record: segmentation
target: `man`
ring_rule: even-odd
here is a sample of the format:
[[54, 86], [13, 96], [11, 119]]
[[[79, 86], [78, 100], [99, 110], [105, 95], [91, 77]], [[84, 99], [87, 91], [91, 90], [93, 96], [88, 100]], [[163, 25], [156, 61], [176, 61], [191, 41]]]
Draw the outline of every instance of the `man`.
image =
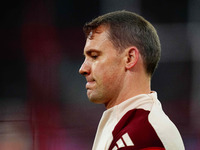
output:
[[86, 82], [87, 95], [90, 101], [100, 104], [105, 104], [107, 109], [104, 113], [100, 121], [97, 131], [93, 147], [93, 150], [184, 150], [184, 146], [179, 132], [176, 127], [165, 114], [162, 109], [160, 102], [158, 101], [156, 92], [152, 91], [150, 86], [151, 78], [156, 68], [160, 58], [161, 49], [159, 39], [155, 29], [150, 23], [140, 16], [134, 13], [126, 11], [116, 11], [100, 16], [84, 26], [84, 31], [86, 35], [87, 39], [84, 49], [85, 60], [80, 68], [79, 72], [86, 77], [87, 83]]

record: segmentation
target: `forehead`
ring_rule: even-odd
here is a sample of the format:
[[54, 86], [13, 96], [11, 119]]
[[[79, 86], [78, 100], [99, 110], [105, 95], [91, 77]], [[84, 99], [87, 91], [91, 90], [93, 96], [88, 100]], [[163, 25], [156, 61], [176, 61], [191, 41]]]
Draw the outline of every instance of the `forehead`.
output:
[[92, 50], [93, 49], [97, 50], [101, 50], [106, 47], [111, 47], [112, 45], [111, 40], [110, 42], [109, 37], [108, 28], [104, 26], [100, 26], [96, 29], [91, 31], [87, 38], [85, 46], [84, 51]]
[[92, 40], [94, 37], [98, 36], [98, 34], [102, 34], [101, 35], [105, 33], [108, 34], [108, 27], [104, 25], [101, 25], [96, 28], [90, 31], [90, 32], [87, 38], [88, 39]]

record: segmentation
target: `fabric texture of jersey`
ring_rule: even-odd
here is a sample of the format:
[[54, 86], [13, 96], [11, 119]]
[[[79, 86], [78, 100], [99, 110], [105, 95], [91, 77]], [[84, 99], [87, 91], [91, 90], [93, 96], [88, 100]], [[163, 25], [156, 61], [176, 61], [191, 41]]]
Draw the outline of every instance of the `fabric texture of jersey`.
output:
[[104, 112], [99, 124], [93, 146], [92, 150], [185, 150], [184, 145], [180, 134], [177, 128], [167, 116], [162, 109], [162, 107], [157, 97], [157, 92], [153, 92], [150, 94], [142, 94], [131, 98], [109, 109]]

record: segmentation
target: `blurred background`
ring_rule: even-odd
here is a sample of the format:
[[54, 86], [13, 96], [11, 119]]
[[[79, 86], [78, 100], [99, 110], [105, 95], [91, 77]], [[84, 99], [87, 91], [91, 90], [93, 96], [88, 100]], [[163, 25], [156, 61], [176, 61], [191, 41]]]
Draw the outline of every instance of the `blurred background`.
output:
[[98, 16], [111, 11], [124, 9], [138, 13], [151, 22], [156, 28], [162, 44], [162, 56], [160, 64], [152, 80], [152, 90], [157, 91], [164, 110], [179, 129], [184, 141], [185, 146], [187, 150], [198, 150], [200, 146], [200, 54], [200, 0], [139, 0], [89, 0], [85, 1], [75, 0], [20, 0], [18, 1], [2, 1], [0, 7], [1, 14], [0, 35], [1, 46], [0, 61], [0, 150], [87, 150], [91, 149], [97, 126], [103, 111], [105, 110], [104, 106], [91, 103], [87, 99], [85, 87], [85, 79], [78, 72], [83, 60], [82, 54], [85, 41], [84, 35], [82, 31], [82, 27], [85, 23]]

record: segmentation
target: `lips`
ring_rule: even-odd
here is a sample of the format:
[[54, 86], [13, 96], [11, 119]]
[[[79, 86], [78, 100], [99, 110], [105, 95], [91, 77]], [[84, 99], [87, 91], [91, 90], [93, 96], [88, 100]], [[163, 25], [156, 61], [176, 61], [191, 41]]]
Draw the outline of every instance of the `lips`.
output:
[[87, 79], [86, 88], [86, 89], [90, 89], [94, 87], [95, 83], [95, 80], [93, 79]]

